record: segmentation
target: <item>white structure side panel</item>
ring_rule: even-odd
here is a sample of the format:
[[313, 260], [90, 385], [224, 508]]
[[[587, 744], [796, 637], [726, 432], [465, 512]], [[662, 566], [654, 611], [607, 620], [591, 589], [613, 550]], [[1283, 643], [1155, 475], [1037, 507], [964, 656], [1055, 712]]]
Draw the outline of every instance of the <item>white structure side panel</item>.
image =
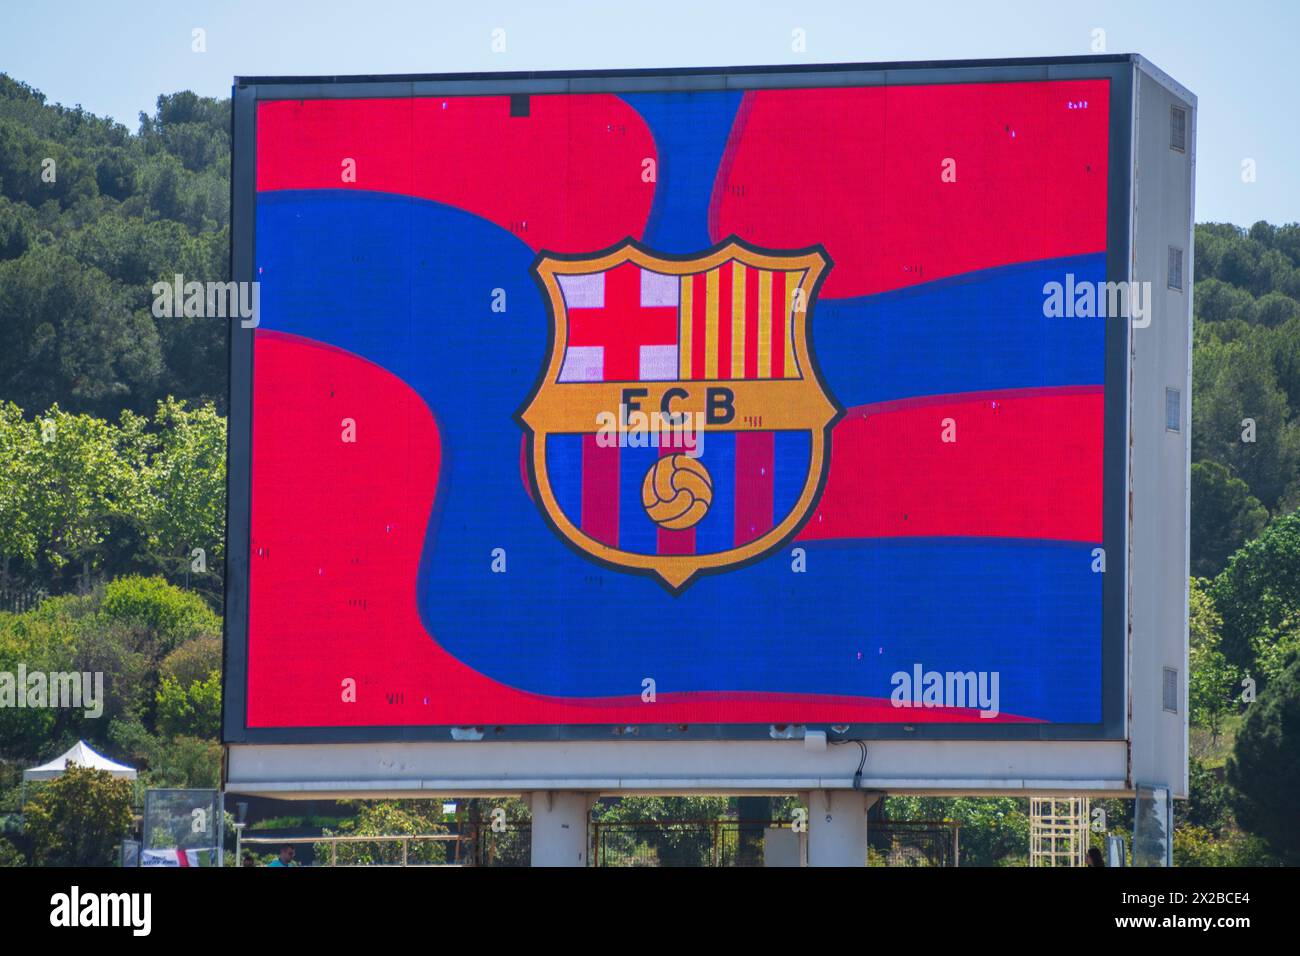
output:
[[[1190, 355], [1192, 310], [1193, 208], [1196, 99], [1144, 63], [1137, 64], [1135, 82], [1132, 280], [1150, 285], [1149, 326], [1132, 328], [1131, 347], [1130, 654], [1128, 697], [1132, 784], [1168, 787], [1180, 798], [1187, 795], [1187, 599], [1189, 560]], [[1175, 148], [1175, 108], [1185, 111], [1183, 150]], [[1173, 680], [1174, 700], [1166, 700], [1166, 681]]]

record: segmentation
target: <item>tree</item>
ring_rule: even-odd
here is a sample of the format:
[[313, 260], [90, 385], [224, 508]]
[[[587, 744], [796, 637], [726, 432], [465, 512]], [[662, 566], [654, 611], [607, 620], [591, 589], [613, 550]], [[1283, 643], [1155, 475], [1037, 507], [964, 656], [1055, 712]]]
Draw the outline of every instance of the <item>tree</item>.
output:
[[1300, 304], [1294, 299], [1280, 292], [1275, 291], [1267, 294], [1258, 299], [1255, 304], [1255, 318], [1258, 323], [1266, 327], [1278, 327], [1283, 325], [1300, 315]]
[[1196, 576], [1213, 577], [1226, 565], [1228, 559], [1242, 544], [1258, 535], [1268, 521], [1268, 511], [1250, 492], [1245, 482], [1233, 476], [1225, 466], [1215, 461], [1196, 462], [1191, 467], [1191, 572]]
[[220, 591], [225, 539], [225, 450], [226, 424], [211, 404], [190, 411], [183, 403], [170, 398], [158, 403], [154, 423], [158, 430], [159, 444], [143, 477], [146, 490], [144, 517], [150, 547], [156, 550], [171, 575], [184, 575], [197, 583], [205, 574]]
[[1207, 342], [1196, 352], [1194, 365], [1193, 410], [1193, 458], [1198, 461], [1214, 460], [1228, 467], [1267, 506], [1273, 506], [1295, 475], [1300, 461], [1300, 433], [1290, 418], [1287, 396], [1278, 385], [1272, 359], [1272, 341], [1265, 330], [1260, 330], [1248, 340], [1227, 343]]
[[1300, 621], [1300, 512], [1294, 512], [1273, 521], [1258, 538], [1248, 543], [1231, 558], [1226, 568], [1215, 580], [1210, 590], [1216, 608], [1223, 618], [1222, 649], [1226, 659], [1247, 674], [1258, 675], [1261, 652], [1268, 653], [1279, 636], [1290, 635]]
[[1292, 865], [1300, 863], [1300, 829], [1294, 824], [1300, 812], [1300, 655], [1293, 655], [1286, 668], [1268, 687], [1249, 710], [1237, 736], [1234, 751], [1227, 764], [1227, 780], [1232, 789], [1231, 803], [1237, 820], [1244, 829], [1261, 837], [1284, 862]]
[[0, 592], [9, 590], [11, 573], [19, 567], [35, 568], [40, 541], [34, 512], [30, 505], [29, 495], [34, 479], [33, 464], [35, 443], [40, 440], [38, 428], [25, 420], [17, 405], [0, 402], [0, 474], [5, 477], [0, 483]]
[[887, 818], [901, 820], [942, 820], [958, 822], [961, 826], [959, 839], [962, 866], [1000, 866], [1028, 856], [1029, 840], [1028, 802], [1022, 799], [1008, 798], [949, 798], [887, 797], [884, 810]]
[[[610, 857], [622, 855], [636, 859], [638, 847], [645, 848], [661, 866], [708, 866], [713, 863], [714, 833], [711, 827], [700, 825], [701, 821], [712, 821], [724, 817], [728, 811], [728, 800], [717, 797], [625, 797], [613, 805], [598, 805], [593, 814], [601, 823], [604, 848]], [[604, 825], [642, 823], [646, 825], [633, 828]]]
[[157, 332], [149, 314], [133, 312], [126, 289], [101, 272], [54, 247], [36, 244], [15, 260], [0, 261], [0, 326], [6, 330], [6, 348], [0, 351], [0, 379], [5, 397], [26, 408], [45, 408], [60, 400], [76, 410], [106, 416], [118, 414], [133, 393], [149, 393], [163, 372]]
[[1191, 825], [1208, 829], [1212, 834], [1219, 836], [1232, 822], [1228, 801], [1230, 791], [1221, 778], [1222, 774], [1208, 768], [1199, 760], [1192, 758], [1189, 762], [1189, 799], [1185, 801], [1176, 801], [1174, 805], [1176, 830], [1184, 825]]
[[0, 868], [13, 867], [17, 867], [25, 865], [25, 860], [22, 855], [10, 841], [0, 836]]
[[106, 771], [70, 765], [62, 776], [42, 786], [26, 805], [25, 832], [32, 844], [34, 863], [44, 866], [108, 866], [114, 863], [114, 848], [133, 826], [131, 782], [116, 778]]
[[[199, 596], [183, 591], [159, 578], [125, 577], [84, 595], [65, 595], [47, 599], [36, 608], [19, 614], [0, 614], [0, 671], [14, 672], [21, 662], [32, 672], [80, 672], [103, 676], [97, 703], [103, 712], [88, 716], [85, 708], [0, 708], [0, 752], [32, 758], [58, 740], [70, 743], [78, 738], [123, 749], [121, 742], [110, 737], [111, 728], [121, 723], [137, 724], [149, 734], [162, 719], [165, 736], [196, 734], [213, 740], [218, 734], [220, 703], [220, 620]], [[159, 703], [160, 670], [175, 684]], [[157, 752], [148, 751], [151, 762], [157, 759]], [[190, 676], [203, 667], [199, 677]]]
[[1277, 382], [1287, 396], [1287, 401], [1295, 419], [1295, 413], [1300, 410], [1300, 318], [1294, 318], [1272, 330], [1273, 347], [1272, 352], [1273, 361]]
[[28, 483], [18, 491], [19, 498], [14, 507], [33, 530], [41, 544], [41, 555], [54, 573], [69, 565], [80, 572], [81, 587], [88, 590], [113, 519], [133, 512], [142, 461], [139, 446], [140, 420], [128, 415], [120, 429], [90, 415], [65, 413], [56, 403], [40, 421], [29, 424], [34, 436], [23, 445], [26, 461], [21, 469]]
[[1235, 698], [1241, 674], [1225, 658], [1221, 650], [1222, 619], [1206, 589], [1210, 582], [1194, 577], [1190, 583], [1189, 602], [1189, 718], [1192, 725], [1205, 727], [1216, 740], [1221, 732], [1223, 719], [1235, 708]]
[[[447, 834], [448, 828], [442, 823], [441, 804], [439, 800], [411, 800], [356, 802], [357, 815], [354, 820], [344, 822], [339, 829], [339, 835], [360, 836], [430, 835]], [[314, 844], [315, 858], [322, 863], [330, 860], [335, 853], [338, 864], [354, 866], [398, 864], [402, 861], [402, 844], [397, 841], [339, 844], [333, 851], [328, 843]], [[448, 856], [445, 841], [412, 841], [407, 845], [407, 863], [445, 863]], [[329, 829], [323, 835], [334, 835]]]
[[160, 677], [170, 677], [176, 680], [184, 687], [195, 681], [201, 681], [214, 671], [220, 673], [222, 666], [223, 647], [220, 635], [208, 634], [197, 637], [182, 644], [164, 658], [160, 667]]
[[215, 670], [203, 680], [194, 680], [187, 687], [173, 677], [163, 677], [157, 695], [157, 723], [159, 731], [165, 737], [188, 736], [215, 740], [220, 735], [221, 713], [221, 673]]
[[1194, 289], [1195, 318], [1199, 322], [1222, 322], [1234, 319], [1250, 321], [1254, 318], [1254, 301], [1249, 292], [1215, 278], [1206, 278], [1196, 281]]
[[109, 620], [146, 629], [159, 653], [164, 655], [186, 642], [203, 635], [220, 635], [221, 620], [200, 597], [170, 584], [161, 577], [144, 577], [132, 575], [116, 579], [105, 586], [101, 614]]
[[140, 412], [170, 393], [186, 400], [211, 400], [223, 408], [226, 376], [226, 322], [203, 319], [155, 319], [148, 309], [153, 281], [179, 273], [196, 280], [224, 280], [228, 271], [230, 104], [184, 92], [159, 98], [155, 115], [143, 117], [138, 136], [112, 121], [50, 103], [37, 91], [0, 73], [0, 326], [6, 330], [6, 348], [0, 351], [0, 395], [28, 409], [45, 408], [57, 400], [67, 409], [113, 419], [125, 408]]
[[108, 734], [114, 745], [130, 761], [141, 769], [141, 778], [147, 786], [155, 788], [212, 789], [220, 786], [223, 749], [219, 741], [185, 736], [164, 739], [150, 732], [140, 720], [132, 718], [112, 721]]

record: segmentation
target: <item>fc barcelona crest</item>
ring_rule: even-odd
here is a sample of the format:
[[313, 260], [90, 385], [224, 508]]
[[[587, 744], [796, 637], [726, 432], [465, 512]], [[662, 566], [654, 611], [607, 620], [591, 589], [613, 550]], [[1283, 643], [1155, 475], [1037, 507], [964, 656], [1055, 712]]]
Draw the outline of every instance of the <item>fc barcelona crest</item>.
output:
[[533, 267], [551, 315], [551, 348], [538, 382], [518, 416], [529, 437], [527, 459], [537, 503], [557, 534], [590, 558], [623, 571], [655, 575], [673, 594], [683, 591], [697, 574], [722, 571], [761, 559], [792, 538], [810, 515], [822, 491], [829, 464], [829, 432], [842, 410], [823, 384], [812, 350], [811, 325], [814, 299], [831, 262], [820, 247], [790, 252], [759, 251], [734, 238], [697, 255], [676, 258], [655, 254], [629, 239], [608, 251], [583, 257], [540, 253]]

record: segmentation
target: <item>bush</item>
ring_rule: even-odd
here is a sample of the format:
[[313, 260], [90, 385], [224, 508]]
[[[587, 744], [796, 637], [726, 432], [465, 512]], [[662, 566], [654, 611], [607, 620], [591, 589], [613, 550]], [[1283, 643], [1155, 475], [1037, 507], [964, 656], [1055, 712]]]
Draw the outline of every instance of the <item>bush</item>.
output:
[[221, 712], [221, 674], [213, 671], [204, 681], [192, 681], [187, 688], [173, 677], [163, 677], [157, 696], [157, 724], [159, 732], [165, 737], [186, 736], [215, 739], [220, 735]]
[[1232, 789], [1231, 803], [1238, 823], [1243, 829], [1260, 837], [1279, 858], [1289, 864], [1300, 863], [1300, 829], [1294, 824], [1300, 812], [1300, 655], [1294, 655], [1286, 668], [1262, 693], [1248, 711], [1236, 738], [1234, 751], [1227, 764], [1227, 780]]
[[13, 844], [5, 838], [0, 837], [0, 868], [25, 866], [26, 860]]
[[214, 672], [220, 673], [222, 666], [222, 639], [215, 635], [203, 635], [179, 646], [164, 659], [160, 668], [160, 678], [172, 678], [187, 688], [192, 682], [205, 680]]
[[161, 577], [146, 577], [131, 575], [114, 580], [106, 585], [101, 613], [109, 619], [146, 628], [155, 635], [161, 652], [168, 653], [186, 642], [202, 636], [221, 635], [221, 620], [200, 597], [169, 584]]
[[132, 800], [133, 789], [130, 781], [113, 777], [106, 771], [70, 765], [62, 776], [42, 785], [26, 806], [25, 833], [32, 843], [34, 864], [44, 866], [111, 866], [115, 861], [115, 849], [120, 839], [133, 828]]

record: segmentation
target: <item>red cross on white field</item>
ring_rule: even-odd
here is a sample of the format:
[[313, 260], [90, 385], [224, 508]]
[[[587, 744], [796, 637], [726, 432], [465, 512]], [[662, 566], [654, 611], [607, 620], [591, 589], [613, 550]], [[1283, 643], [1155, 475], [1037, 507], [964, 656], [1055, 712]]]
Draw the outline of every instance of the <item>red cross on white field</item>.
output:
[[678, 336], [678, 306], [644, 306], [641, 302], [641, 268], [629, 261], [604, 272], [604, 306], [567, 309], [569, 328], [568, 346], [603, 346], [603, 381], [637, 381], [640, 377], [640, 351], [642, 346], [658, 345], [676, 346]]

